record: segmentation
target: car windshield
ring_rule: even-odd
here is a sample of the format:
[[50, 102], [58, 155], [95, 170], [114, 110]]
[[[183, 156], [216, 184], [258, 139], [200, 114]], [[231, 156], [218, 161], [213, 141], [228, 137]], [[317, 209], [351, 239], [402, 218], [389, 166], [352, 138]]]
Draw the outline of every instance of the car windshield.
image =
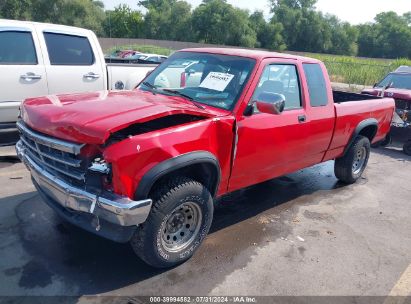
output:
[[178, 95], [188, 99], [194, 102], [208, 105], [228, 110], [232, 110], [241, 94], [245, 85], [246, 84], [255, 65], [255, 60], [242, 57], [193, 52], [177, 52], [163, 63], [146, 78], [138, 88], [145, 91], [154, 91], [161, 94], [168, 95]]
[[411, 90], [411, 74], [390, 74], [378, 84], [377, 83], [377, 87], [385, 87], [389, 85], [391, 88], [406, 89]]

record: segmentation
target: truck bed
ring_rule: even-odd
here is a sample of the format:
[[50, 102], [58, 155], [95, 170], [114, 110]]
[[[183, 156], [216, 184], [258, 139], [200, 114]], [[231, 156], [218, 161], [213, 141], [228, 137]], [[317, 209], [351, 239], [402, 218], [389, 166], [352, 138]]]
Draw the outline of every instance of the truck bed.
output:
[[333, 95], [334, 103], [340, 103], [356, 101], [361, 101], [377, 99], [382, 99], [379, 97], [373, 96], [355, 93], [340, 91], [333, 90]]
[[348, 144], [354, 133], [356, 128], [361, 122], [369, 120], [375, 121], [375, 125], [378, 126], [373, 142], [376, 142], [384, 139], [390, 128], [390, 125], [394, 108], [394, 100], [391, 98], [385, 98], [338, 91], [333, 91], [334, 100], [335, 116], [336, 117], [334, 135], [326, 159], [330, 159], [333, 157], [340, 157], [345, 148]]

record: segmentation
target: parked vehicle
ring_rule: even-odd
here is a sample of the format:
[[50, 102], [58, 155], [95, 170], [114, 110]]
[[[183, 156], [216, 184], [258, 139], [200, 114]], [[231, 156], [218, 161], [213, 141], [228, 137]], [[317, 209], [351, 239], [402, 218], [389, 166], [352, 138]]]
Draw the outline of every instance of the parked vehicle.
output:
[[[367, 165], [370, 152], [370, 144], [383, 139], [389, 131], [394, 108], [394, 99], [333, 91], [324, 64], [318, 60], [277, 53], [235, 49], [204, 48], [183, 50], [175, 53], [149, 75], [134, 91], [102, 93], [90, 93], [28, 99], [23, 103], [19, 125], [21, 139], [16, 146], [17, 154], [31, 171], [34, 184], [45, 202], [68, 221], [96, 234], [118, 242], [130, 242], [137, 255], [150, 265], [157, 267], [169, 267], [184, 262], [192, 256], [207, 235], [212, 221], [215, 198], [240, 189], [326, 161], [335, 159], [335, 174], [342, 182], [350, 184], [359, 179]], [[174, 69], [183, 61], [203, 64], [201, 80], [197, 85], [178, 87], [157, 87], [160, 78], [167, 77], [170, 84], [181, 78], [181, 69]]]
[[91, 91], [134, 88], [146, 75], [150, 71], [158, 65], [151, 64], [130, 65], [110, 64], [106, 65], [102, 51], [96, 36], [93, 32], [84, 29], [59, 25], [9, 20], [0, 19], [0, 81], [2, 88], [0, 92], [0, 129], [14, 127], [18, 116], [18, 109], [22, 100], [26, 98], [51, 94], [84, 92]]
[[[396, 110], [392, 122], [392, 126], [396, 128], [402, 128], [411, 129], [411, 67], [405, 66], [401, 66], [395, 71], [389, 74], [382, 80], [378, 83], [376, 83], [372, 89], [366, 89], [361, 93], [376, 96], [385, 96], [395, 98]], [[411, 138], [406, 138], [403, 146], [403, 150], [407, 155], [411, 155]], [[391, 141], [391, 136], [389, 133], [386, 138], [380, 143], [383, 145], [388, 145]]]
[[122, 50], [118, 55], [119, 58], [127, 58], [133, 56], [137, 54], [140, 54], [140, 52], [133, 50]]
[[136, 53], [136, 54], [124, 57], [116, 57], [118, 58], [110, 57], [106, 57], [106, 62], [109, 63], [117, 63], [138, 64], [136, 63], [145, 64], [159, 64], [166, 60], [169, 57], [161, 55], [153, 54]]
[[111, 53], [106, 55], [105, 54], [105, 58], [118, 58], [122, 51], [120, 50], [116, 50]]
[[145, 56], [140, 57], [139, 60], [141, 61], [148, 62], [161, 63], [165, 61], [168, 57], [168, 56], [153, 54], [144, 54]]

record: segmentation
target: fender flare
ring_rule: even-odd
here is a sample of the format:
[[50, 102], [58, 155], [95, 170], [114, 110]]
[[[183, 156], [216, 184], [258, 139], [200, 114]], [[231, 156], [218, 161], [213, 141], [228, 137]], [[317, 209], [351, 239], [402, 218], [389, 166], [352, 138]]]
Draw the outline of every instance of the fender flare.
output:
[[152, 187], [160, 178], [172, 172], [182, 168], [197, 164], [205, 164], [212, 165], [216, 171], [216, 182], [214, 187], [210, 191], [211, 195], [214, 197], [217, 191], [220, 182], [221, 176], [221, 171], [219, 163], [217, 159], [214, 155], [209, 152], [205, 151], [197, 151], [195, 152], [191, 152], [174, 157], [159, 163], [152, 168], [147, 172], [143, 176], [138, 185], [135, 194], [135, 199], [147, 198]]
[[372, 135], [372, 138], [374, 138], [378, 130], [378, 121], [374, 118], [369, 118], [360, 122], [355, 129], [351, 137], [351, 138], [345, 148], [344, 151], [343, 155], [345, 155], [353, 143], [355, 139], [361, 132], [364, 128], [371, 126], [375, 127], [375, 131]]

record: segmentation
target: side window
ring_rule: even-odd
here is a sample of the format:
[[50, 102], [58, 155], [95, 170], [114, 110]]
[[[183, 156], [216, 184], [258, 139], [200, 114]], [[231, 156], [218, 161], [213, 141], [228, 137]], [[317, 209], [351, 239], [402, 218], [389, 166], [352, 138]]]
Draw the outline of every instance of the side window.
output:
[[86, 37], [67, 35], [63, 34], [49, 33], [45, 32], [44, 35], [49, 55], [51, 65], [84, 65], [86, 66], [94, 64], [94, 55], [92, 49], [88, 40]]
[[[285, 110], [297, 109], [302, 107], [301, 101], [299, 80], [296, 66], [287, 64], [274, 64], [272, 65], [268, 65], [263, 72], [260, 80], [252, 98], [252, 100], [257, 100], [259, 95], [263, 93], [269, 93], [282, 94], [285, 98]], [[258, 112], [255, 106], [254, 108], [254, 112]]]
[[34, 65], [38, 64], [36, 52], [31, 32], [13, 31], [0, 31], [0, 65]]
[[303, 64], [308, 86], [310, 98], [310, 103], [312, 107], [326, 106], [328, 103], [328, 98], [326, 84], [322, 69], [319, 64]]

